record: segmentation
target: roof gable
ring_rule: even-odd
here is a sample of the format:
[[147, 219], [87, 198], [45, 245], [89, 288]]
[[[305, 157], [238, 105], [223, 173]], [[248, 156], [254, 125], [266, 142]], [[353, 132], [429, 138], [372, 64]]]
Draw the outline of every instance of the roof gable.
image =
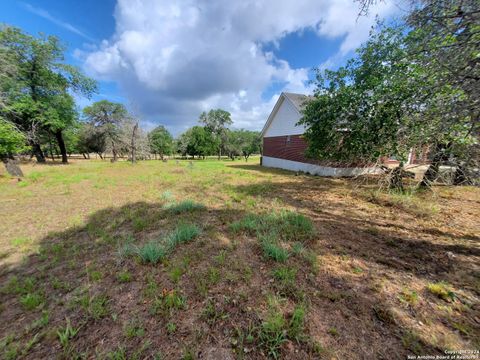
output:
[[[282, 120], [288, 122], [287, 127], [291, 129], [295, 127], [297, 131], [296, 134], [303, 133], [304, 130], [303, 127], [297, 127], [296, 124], [302, 116], [302, 111], [309, 96], [301, 94], [289, 93], [282, 92], [279, 97], [263, 128], [261, 132], [261, 136], [264, 137], [268, 130], [271, 126], [278, 113], [281, 109], [285, 112], [285, 111], [289, 112], [289, 118], [287, 119], [283, 118]], [[286, 130], [287, 133], [280, 135], [289, 135], [288, 130]], [[282, 106], [288, 109], [282, 108]]]

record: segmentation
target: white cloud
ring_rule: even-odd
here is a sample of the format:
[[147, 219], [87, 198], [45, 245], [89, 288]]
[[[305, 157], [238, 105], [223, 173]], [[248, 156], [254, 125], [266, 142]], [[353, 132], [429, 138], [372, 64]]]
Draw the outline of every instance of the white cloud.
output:
[[[373, 17], [357, 19], [358, 7], [352, 0], [270, 0], [266, 1], [246, 0], [228, 1], [218, 0], [162, 2], [154, 0], [119, 0], [115, 9], [116, 31], [113, 37], [102, 42], [98, 49], [85, 52], [77, 51], [77, 56], [83, 56], [86, 70], [98, 78], [116, 81], [127, 97], [142, 113], [147, 121], [166, 124], [176, 134], [195, 123], [201, 111], [216, 107], [221, 107], [231, 112], [236, 126], [260, 130], [272, 108], [278, 93], [266, 101], [262, 100], [262, 93], [274, 83], [285, 84], [282, 90], [307, 93], [311, 91], [307, 84], [309, 68], [292, 69], [287, 61], [276, 58], [274, 53], [262, 51], [262, 43], [277, 42], [288, 33], [312, 29], [320, 36], [333, 38], [344, 37], [339, 53], [343, 55], [355, 48], [368, 37], [368, 31], [373, 22]], [[383, 16], [393, 12], [392, 7], [380, 3], [377, 10], [371, 12], [373, 16], [378, 12]]]

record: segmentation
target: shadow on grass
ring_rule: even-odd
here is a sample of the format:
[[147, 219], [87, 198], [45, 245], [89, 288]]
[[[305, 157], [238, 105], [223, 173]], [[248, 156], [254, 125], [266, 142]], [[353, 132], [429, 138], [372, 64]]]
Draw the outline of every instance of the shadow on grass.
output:
[[[243, 333], [262, 324], [258, 314], [264, 309], [267, 296], [276, 291], [270, 272], [278, 265], [262, 258], [257, 240], [244, 234], [234, 235], [227, 229], [230, 224], [248, 215], [245, 211], [237, 209], [206, 209], [175, 214], [165, 209], [163, 203], [136, 202], [117, 208], [102, 209], [89, 216], [84, 225], [49, 235], [40, 241], [38, 254], [32, 255], [13, 267], [0, 267], [0, 283], [5, 285], [0, 293], [0, 339], [4, 339], [3, 351], [17, 351], [18, 355], [31, 359], [80, 356], [102, 358], [123, 353], [145, 359], [160, 354], [166, 358], [180, 358], [189, 350], [201, 357], [211, 349], [231, 349]], [[307, 328], [311, 336], [342, 357], [353, 354], [363, 357], [403, 358], [413, 350], [402, 345], [402, 334], [407, 330], [393, 320], [378, 315], [378, 310], [389, 307], [381, 295], [369, 289], [375, 285], [367, 281], [363, 291], [359, 291], [357, 278], [325, 271], [315, 274], [306, 260], [291, 256], [287, 264], [299, 269], [296, 287], [305, 294], [305, 303], [310, 304]], [[381, 230], [372, 236], [367, 229], [374, 224], [339, 215], [312, 199], [299, 199], [291, 190], [299, 187], [297, 182], [269, 185], [261, 195], [265, 197], [280, 196], [286, 202], [306, 211], [310, 211], [319, 231], [321, 253], [344, 254], [375, 261], [394, 270], [430, 273], [437, 265], [421, 257], [434, 258], [446, 250], [467, 255], [469, 249], [436, 245], [402, 237], [392, 237], [388, 231]], [[181, 223], [193, 223], [202, 228], [202, 234], [192, 242], [180, 245], [168, 258], [156, 265], [141, 264], [137, 258], [128, 256], [123, 244], [139, 245], [164, 237]], [[313, 359], [319, 356], [303, 343], [282, 346], [282, 354], [289, 359]], [[157, 303], [164, 295], [180, 293], [186, 300], [186, 306], [164, 310], [165, 303]], [[247, 347], [249, 359], [266, 358], [256, 338]], [[211, 302], [220, 307], [213, 323], [205, 321], [205, 304]], [[57, 331], [65, 331], [69, 322], [78, 332], [61, 345]], [[338, 183], [332, 180], [321, 180], [313, 191], [328, 192]], [[239, 186], [236, 191], [257, 194], [258, 187]], [[440, 351], [427, 342], [422, 346], [430, 354]], [[395, 246], [386, 244], [386, 239], [393, 239]], [[411, 259], [413, 253], [419, 254], [416, 261]], [[136, 332], [129, 331], [135, 323]]]

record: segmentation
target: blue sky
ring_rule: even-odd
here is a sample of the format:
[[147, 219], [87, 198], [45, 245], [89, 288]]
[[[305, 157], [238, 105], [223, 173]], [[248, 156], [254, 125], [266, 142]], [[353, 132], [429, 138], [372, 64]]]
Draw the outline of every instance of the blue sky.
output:
[[46, 0], [28, 1], [2, 0], [0, 4], [0, 22], [19, 27], [31, 34], [57, 35], [67, 46], [66, 61], [79, 67], [99, 82], [99, 92], [92, 100], [77, 98], [80, 108], [92, 101], [104, 98], [124, 103], [141, 118], [144, 127], [151, 128], [157, 124], [163, 124], [176, 134], [195, 124], [201, 111], [221, 107], [231, 112], [236, 127], [260, 130], [281, 91], [309, 93], [313, 90], [310, 82], [313, 67], [336, 68], [342, 64], [366, 38], [377, 14], [382, 18], [394, 16], [397, 8], [384, 3], [378, 5], [368, 18], [356, 18], [358, 10], [353, 0], [266, 0], [262, 2], [251, 0], [242, 0], [227, 2], [220, 0], [139, 1], [119, 0]]

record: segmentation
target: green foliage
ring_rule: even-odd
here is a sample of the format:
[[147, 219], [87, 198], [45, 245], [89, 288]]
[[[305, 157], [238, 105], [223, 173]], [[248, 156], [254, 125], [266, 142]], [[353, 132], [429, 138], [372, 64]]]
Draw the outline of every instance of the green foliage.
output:
[[243, 156], [245, 158], [246, 162], [251, 154], [260, 153], [261, 145], [261, 138], [259, 133], [254, 131], [245, 130], [241, 129], [242, 130], [232, 130], [227, 132], [227, 138], [226, 142], [224, 146], [226, 152], [233, 161], [235, 157], [239, 156]]
[[184, 156], [190, 155], [191, 156], [204, 156], [211, 155], [215, 153], [218, 146], [218, 140], [214, 137], [212, 133], [208, 131], [203, 127], [199, 126], [194, 126], [181, 135], [177, 141], [177, 152]]
[[0, 117], [0, 159], [4, 159], [15, 154], [22, 152], [26, 149], [25, 143], [26, 139], [25, 135], [19, 131], [17, 127], [12, 123], [5, 120]]
[[[0, 51], [2, 58], [6, 58], [13, 67], [13, 71], [6, 71], [7, 76], [0, 77], [0, 89], [3, 94], [8, 94], [0, 109], [0, 115], [14, 123], [18, 131], [29, 138], [29, 142], [35, 145], [37, 155], [39, 155], [39, 145], [41, 141], [48, 140], [54, 136], [62, 151], [63, 142], [62, 131], [76, 125], [77, 115], [73, 98], [69, 91], [80, 93], [89, 97], [96, 89], [95, 81], [86, 77], [75, 67], [64, 64], [64, 47], [56, 37], [50, 36], [43, 36], [36, 37], [29, 35], [14, 27], [3, 26], [0, 30]], [[19, 136], [12, 132], [11, 126], [6, 137], [9, 152], [18, 151]], [[5, 130], [4, 123], [0, 127]]]
[[163, 159], [164, 155], [172, 155], [174, 148], [174, 143], [172, 135], [168, 132], [164, 126], [159, 126], [154, 129], [148, 134], [148, 138], [150, 147], [152, 153], [157, 154]]

